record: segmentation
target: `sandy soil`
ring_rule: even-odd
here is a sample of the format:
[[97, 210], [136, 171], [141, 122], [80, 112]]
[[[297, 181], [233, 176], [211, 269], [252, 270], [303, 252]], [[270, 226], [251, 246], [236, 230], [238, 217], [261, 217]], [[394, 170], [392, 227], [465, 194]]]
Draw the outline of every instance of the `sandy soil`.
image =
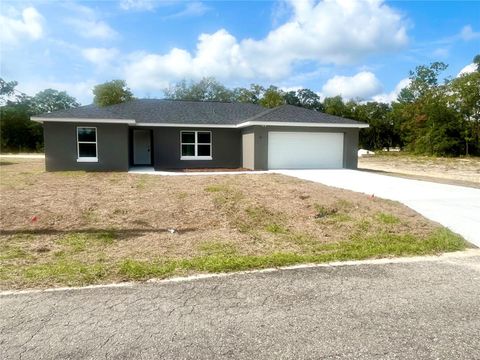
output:
[[440, 158], [420, 156], [413, 156], [400, 154], [378, 155], [376, 154], [372, 156], [367, 156], [359, 158], [359, 169], [379, 171], [396, 174], [410, 175], [421, 179], [432, 180], [444, 180], [444, 182], [467, 186], [480, 187], [480, 158], [476, 157], [468, 158]]
[[44, 172], [43, 160], [27, 159], [9, 159], [0, 163], [0, 266], [45, 264], [67, 255], [69, 259], [84, 262], [114, 264], [122, 259], [131, 258], [140, 260], [188, 258], [219, 250], [248, 255], [257, 255], [285, 252], [305, 253], [314, 251], [316, 245], [350, 240], [356, 236], [364, 237], [384, 232], [391, 234], [410, 234], [421, 239], [439, 227], [401, 204], [276, 174], [253, 174], [169, 177], [122, 173]]
[[[270, 233], [262, 228], [273, 222], [295, 232], [309, 234], [319, 241], [336, 241], [347, 238], [357, 222], [374, 216], [379, 212], [392, 213], [406, 222], [395, 230], [399, 232], [408, 229], [413, 225], [420, 231], [431, 229], [431, 225], [424, 219], [406, 207], [396, 203], [370, 198], [364, 195], [295, 179], [283, 175], [271, 174], [165, 177], [120, 173], [44, 172], [42, 161], [34, 160], [18, 161], [1, 167], [0, 184], [2, 205], [0, 217], [1, 233], [6, 234], [26, 231], [49, 235], [94, 229], [101, 230], [117, 229], [124, 233], [126, 243], [136, 238], [142, 238], [144, 251], [176, 253], [184, 250], [173, 249], [162, 245], [178, 241], [166, 230], [177, 229], [182, 238], [181, 247], [191, 247], [201, 240], [229, 239], [247, 250], [260, 251], [264, 248], [278, 247]], [[337, 222], [324, 221], [320, 227], [315, 217], [318, 207], [344, 214], [348, 220], [340, 227]], [[253, 236], [250, 230], [259, 231], [259, 236]], [[38, 220], [32, 224], [31, 217], [36, 216]]]

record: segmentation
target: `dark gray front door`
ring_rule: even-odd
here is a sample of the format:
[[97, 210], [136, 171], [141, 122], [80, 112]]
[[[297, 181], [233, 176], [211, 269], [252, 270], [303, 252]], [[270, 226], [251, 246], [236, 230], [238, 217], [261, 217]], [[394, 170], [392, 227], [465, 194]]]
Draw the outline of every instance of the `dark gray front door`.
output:
[[151, 165], [151, 141], [150, 130], [133, 130], [133, 149], [134, 165]]

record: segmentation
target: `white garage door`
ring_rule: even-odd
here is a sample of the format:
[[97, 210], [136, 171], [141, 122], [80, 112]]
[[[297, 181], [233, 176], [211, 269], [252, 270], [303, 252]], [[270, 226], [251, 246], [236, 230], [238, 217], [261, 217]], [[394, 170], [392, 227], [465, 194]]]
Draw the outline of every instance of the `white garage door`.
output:
[[268, 132], [268, 169], [308, 169], [331, 168], [343, 168], [343, 146], [344, 138], [343, 133], [296, 132]]

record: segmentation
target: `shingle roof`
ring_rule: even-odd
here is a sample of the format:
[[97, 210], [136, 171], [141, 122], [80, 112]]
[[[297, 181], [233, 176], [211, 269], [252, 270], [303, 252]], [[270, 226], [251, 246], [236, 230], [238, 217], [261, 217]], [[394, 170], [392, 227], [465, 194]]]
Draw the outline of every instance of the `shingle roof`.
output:
[[250, 121], [283, 122], [319, 123], [332, 124], [362, 124], [361, 122], [337, 116], [330, 115], [325, 113], [311, 110], [291, 105], [284, 105], [259, 114], [248, 120]]
[[232, 103], [210, 102], [166, 100], [152, 99], [136, 99], [131, 101], [119, 104], [103, 107], [99, 107], [95, 105], [89, 105], [41, 115], [38, 117], [45, 118], [78, 118], [87, 119], [91, 118], [98, 119], [133, 119], [138, 123], [209, 124], [229, 124], [234, 125], [240, 123], [246, 119], [256, 115], [265, 111], [266, 109], [258, 105], [245, 103]]
[[274, 122], [292, 122], [338, 124], [363, 124], [356, 121], [290, 105], [285, 105], [272, 109], [267, 109], [258, 105], [246, 103], [211, 102], [189, 101], [154, 99], [136, 99], [128, 102], [104, 107], [99, 107], [94, 104], [40, 115], [31, 119], [40, 119], [44, 121], [67, 118], [84, 119], [117, 119], [134, 120], [138, 123], [157, 124], [201, 124], [224, 125], [237, 125], [249, 121]]

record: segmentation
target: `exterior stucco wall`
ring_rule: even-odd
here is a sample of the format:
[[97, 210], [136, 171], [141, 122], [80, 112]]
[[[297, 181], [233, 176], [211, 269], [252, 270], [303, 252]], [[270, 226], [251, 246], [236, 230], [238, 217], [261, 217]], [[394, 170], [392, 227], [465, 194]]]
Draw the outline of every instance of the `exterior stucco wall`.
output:
[[[344, 151], [343, 167], [351, 169], [357, 169], [357, 155], [359, 128], [321, 128], [274, 126], [254, 126], [245, 129], [241, 129], [161, 127], [142, 127], [142, 129], [151, 129], [153, 136], [153, 162], [155, 169], [206, 168], [234, 168], [243, 167], [258, 170], [264, 170], [268, 168], [268, 131], [331, 132], [344, 132]], [[44, 129], [46, 164], [46, 171], [80, 170], [91, 171], [127, 171], [130, 163], [131, 149], [129, 135], [134, 128], [130, 128], [125, 124], [45, 122]], [[181, 130], [212, 131], [212, 160], [180, 160], [180, 134]], [[97, 128], [98, 163], [77, 162], [77, 149], [76, 130], [77, 126], [93, 126]]]
[[[75, 123], [61, 122], [44, 122], [45, 162], [47, 171], [73, 171], [77, 170], [94, 171], [128, 171], [129, 160], [128, 149], [128, 125], [124, 124]], [[97, 127], [97, 142], [98, 162], [77, 162], [77, 139], [76, 128], [80, 126]]]
[[[153, 128], [154, 166], [155, 170], [166, 169], [195, 168], [237, 168], [242, 166], [242, 135], [241, 131], [236, 129], [206, 128], [157, 127]], [[180, 131], [211, 131], [212, 135], [212, 160], [181, 160], [181, 146]]]
[[343, 165], [344, 168], [353, 169], [357, 169], [358, 159], [358, 146], [359, 128], [322, 128], [300, 127], [272, 126], [254, 126], [243, 130], [243, 134], [254, 133], [254, 170], [264, 170], [268, 169], [268, 131], [274, 131], [297, 132], [331, 132], [336, 133], [340, 132], [344, 134]]
[[344, 135], [344, 167], [350, 169], [357, 169], [358, 165], [358, 154], [359, 132], [359, 128], [353, 129], [343, 129]]

